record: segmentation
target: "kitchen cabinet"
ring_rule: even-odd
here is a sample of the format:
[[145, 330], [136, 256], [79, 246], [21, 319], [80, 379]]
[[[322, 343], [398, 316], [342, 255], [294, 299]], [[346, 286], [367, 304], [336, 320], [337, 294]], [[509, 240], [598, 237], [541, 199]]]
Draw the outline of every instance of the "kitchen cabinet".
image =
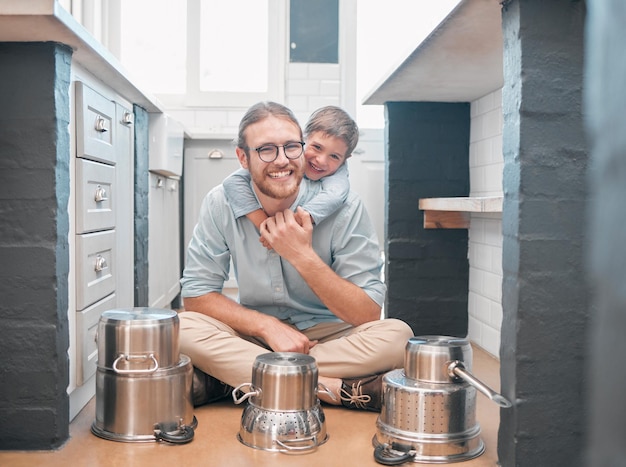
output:
[[[142, 268], [135, 284], [135, 255], [139, 270], [148, 260], [144, 251], [133, 251], [134, 244], [147, 244], [147, 201], [143, 199], [144, 178], [137, 181], [137, 208], [134, 201], [135, 131], [140, 137], [137, 162], [143, 170], [147, 159], [145, 113], [163, 113], [158, 100], [141, 90], [114, 57], [55, 0], [0, 1], [0, 99], [3, 103], [0, 136], [6, 147], [4, 179], [8, 195], [4, 201], [2, 248], [5, 267], [1, 290], [7, 311], [0, 319], [11, 339], [3, 339], [2, 351], [6, 381], [21, 391], [8, 391], [0, 415], [11, 431], [4, 445], [18, 449], [57, 449], [69, 438], [69, 423], [95, 394], [94, 370], [96, 361], [95, 330], [101, 313], [110, 308], [133, 305], [135, 289], [147, 289], [147, 279]], [[140, 129], [136, 131], [132, 114], [141, 115]], [[102, 276], [111, 286], [95, 287]]]
[[70, 390], [70, 411], [77, 412], [95, 393], [94, 377], [97, 363], [96, 328], [101, 314], [106, 310], [118, 307], [132, 307], [134, 303], [133, 204], [133, 116], [130, 104], [86, 71], [76, 66], [73, 78], [74, 100], [74, 123], [70, 131], [75, 150], [72, 160], [72, 179], [74, 218], [74, 230], [70, 247], [74, 272], [70, 280], [74, 290], [70, 298]]

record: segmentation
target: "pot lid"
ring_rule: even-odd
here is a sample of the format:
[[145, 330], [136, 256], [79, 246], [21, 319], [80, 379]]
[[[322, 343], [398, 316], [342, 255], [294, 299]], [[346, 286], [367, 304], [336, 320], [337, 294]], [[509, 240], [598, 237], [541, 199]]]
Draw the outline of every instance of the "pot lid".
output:
[[106, 311], [102, 314], [100, 320], [104, 322], [123, 321], [136, 321], [145, 324], [152, 322], [174, 320], [178, 319], [177, 314], [174, 310], [145, 307], [139, 307], [135, 308], [126, 308], [114, 309]]
[[315, 358], [309, 355], [295, 352], [270, 352], [268, 353], [262, 354], [256, 357], [255, 366], [259, 366], [286, 367], [316, 367], [316, 362]]

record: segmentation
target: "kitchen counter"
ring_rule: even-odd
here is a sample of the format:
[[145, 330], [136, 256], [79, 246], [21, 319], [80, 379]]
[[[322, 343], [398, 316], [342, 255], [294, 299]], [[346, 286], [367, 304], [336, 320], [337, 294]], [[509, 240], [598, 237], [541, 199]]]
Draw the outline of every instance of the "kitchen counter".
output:
[[142, 91], [117, 59], [101, 44], [68, 12], [55, 0], [0, 0], [0, 42], [57, 42], [71, 46], [74, 51], [72, 60], [77, 63], [119, 93], [122, 97], [152, 113], [162, 113], [162, 106], [156, 98]]

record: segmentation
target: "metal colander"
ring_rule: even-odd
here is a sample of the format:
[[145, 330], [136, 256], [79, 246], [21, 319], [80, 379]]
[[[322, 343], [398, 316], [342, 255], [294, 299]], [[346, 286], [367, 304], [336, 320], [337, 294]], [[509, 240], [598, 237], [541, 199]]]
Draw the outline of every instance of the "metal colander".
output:
[[309, 451], [324, 443], [328, 438], [325, 425], [325, 417], [321, 407], [319, 402], [310, 409], [295, 411], [277, 411], [267, 410], [251, 404], [246, 406], [242, 415], [238, 439], [244, 444], [254, 448], [271, 451], [290, 452]]
[[[308, 355], [289, 352], [270, 352], [256, 357], [253, 367], [251, 383], [244, 383], [233, 389], [232, 395], [235, 403], [248, 402], [243, 412], [238, 438], [243, 444], [258, 449], [291, 453], [303, 452], [315, 449], [327, 440], [324, 414], [317, 395], [320, 391], [332, 395], [326, 387], [318, 383], [318, 371], [315, 359]], [[242, 389], [248, 388], [249, 392]]]
[[445, 384], [421, 383], [406, 377], [403, 370], [393, 370], [384, 376], [383, 383], [384, 403], [376, 423], [377, 433], [373, 440], [375, 447], [383, 446], [387, 450], [406, 452], [410, 451], [415, 462], [442, 463], [465, 460], [478, 456], [484, 452], [484, 444], [480, 438], [480, 428], [475, 419], [475, 406], [476, 390], [467, 384]]
[[468, 340], [449, 336], [422, 336], [409, 339], [405, 351], [404, 368], [385, 373], [382, 381], [383, 393], [383, 405], [376, 423], [377, 432], [373, 439], [375, 448], [374, 457], [380, 463], [386, 465], [398, 465], [407, 461], [430, 463], [445, 463], [467, 460], [481, 455], [485, 448], [480, 436], [480, 427], [476, 420], [476, 395], [478, 390], [502, 407], [511, 407], [511, 402], [485, 385], [471, 374], [472, 350]]

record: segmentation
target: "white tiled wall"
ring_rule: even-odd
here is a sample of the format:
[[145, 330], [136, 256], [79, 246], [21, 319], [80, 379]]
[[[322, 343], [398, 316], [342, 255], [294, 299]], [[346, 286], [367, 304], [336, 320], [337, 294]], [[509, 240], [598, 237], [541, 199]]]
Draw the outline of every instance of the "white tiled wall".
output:
[[[502, 229], [501, 214], [497, 213], [472, 214], [469, 235], [469, 260], [470, 268], [469, 291], [469, 338], [478, 345], [493, 355], [499, 357], [500, 333], [502, 318]], [[497, 90], [471, 103], [470, 152], [470, 196], [502, 196], [502, 177], [503, 167], [502, 144], [502, 90]]]
[[293, 63], [288, 65], [286, 92], [286, 105], [292, 109], [303, 127], [309, 116], [314, 110], [327, 105], [341, 106], [341, 83], [340, 64]]
[[[339, 64], [289, 63], [287, 67], [284, 104], [288, 106], [295, 114], [303, 127], [312, 111], [326, 105], [342, 106], [341, 85], [341, 72]], [[169, 109], [168, 113], [175, 119], [181, 122], [192, 136], [205, 139], [231, 137], [236, 137], [239, 122], [247, 108], [227, 107], [202, 107], [195, 109]]]

